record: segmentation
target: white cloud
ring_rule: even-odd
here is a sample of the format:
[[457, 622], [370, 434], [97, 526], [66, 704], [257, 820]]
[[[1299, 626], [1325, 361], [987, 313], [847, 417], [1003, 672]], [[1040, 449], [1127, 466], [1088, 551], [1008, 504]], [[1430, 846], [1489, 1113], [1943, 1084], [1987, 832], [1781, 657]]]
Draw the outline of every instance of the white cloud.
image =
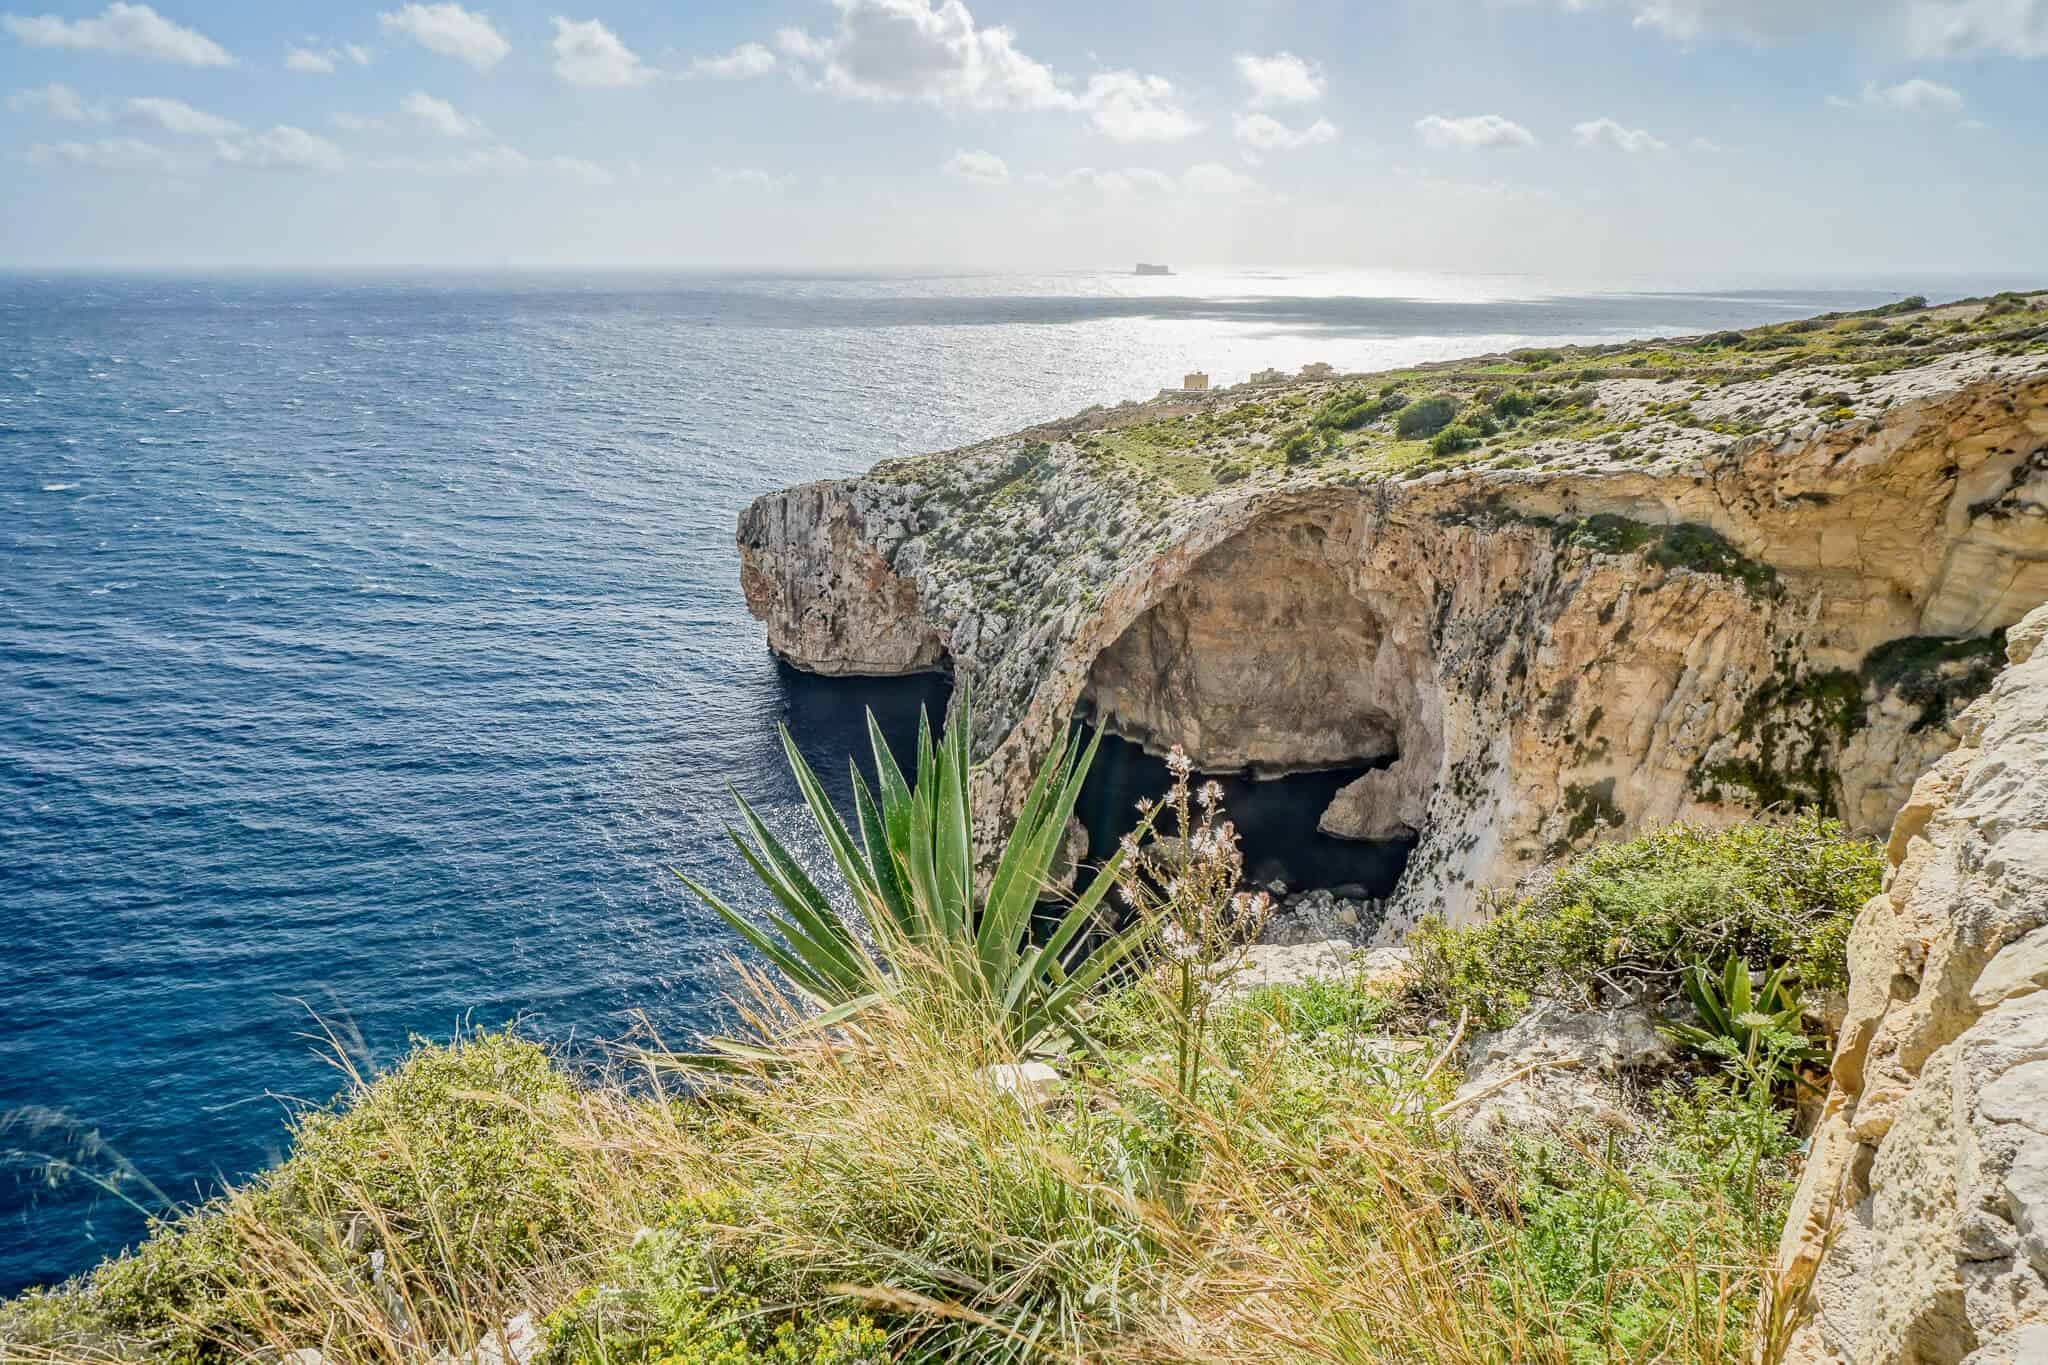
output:
[[83, 123], [106, 123], [111, 116], [105, 107], [91, 104], [66, 85], [53, 83], [44, 87], [20, 91], [7, 98], [8, 110], [18, 113], [41, 113], [63, 121]]
[[206, 113], [178, 100], [160, 97], [129, 98], [124, 107], [125, 116], [132, 121], [151, 123], [169, 132], [188, 135], [219, 136], [240, 131], [240, 125], [230, 120]]
[[25, 17], [8, 14], [0, 17], [0, 24], [21, 41], [33, 47], [96, 52], [199, 67], [233, 65], [233, 58], [218, 44], [197, 31], [168, 21], [147, 5], [114, 2], [95, 18], [68, 21], [56, 16]]
[[538, 163], [541, 168], [593, 186], [613, 185], [615, 178], [611, 171], [596, 163], [583, 159], [559, 156], [545, 159]]
[[627, 88], [644, 84], [656, 74], [600, 20], [573, 21], [557, 16], [553, 20], [556, 30], [553, 46], [557, 76], [570, 84], [598, 88]]
[[1033, 173], [1023, 178], [1029, 183], [1065, 191], [1083, 190], [1097, 193], [1107, 198], [1121, 199], [1144, 193], [1170, 195], [1180, 192], [1180, 181], [1171, 175], [1153, 168], [1133, 167], [1119, 170], [1082, 167], [1055, 176], [1042, 173]]
[[1965, 104], [1963, 96], [1954, 88], [1922, 78], [1915, 77], [1890, 86], [1880, 87], [1873, 82], [1866, 84], [1861, 97], [1863, 104], [1917, 114], [1946, 113], [1959, 113]]
[[[963, 0], [833, 0], [840, 12], [838, 29], [822, 37], [789, 27], [775, 35], [778, 49], [807, 72], [818, 88], [843, 97], [880, 101], [916, 100], [950, 110], [1063, 110], [1085, 114], [1099, 131], [1120, 142], [1169, 141], [1189, 136], [1203, 125], [1184, 108], [1170, 81], [1126, 69], [1095, 72], [1078, 91], [1046, 65], [1021, 52], [1010, 29], [979, 25]], [[760, 74], [772, 54], [743, 48], [718, 62], [713, 74]]]
[[421, 92], [412, 92], [400, 103], [403, 111], [436, 132], [448, 137], [465, 138], [478, 136], [484, 129], [480, 122], [461, 113], [450, 103]]
[[42, 165], [60, 161], [97, 170], [128, 172], [174, 170], [178, 164], [174, 155], [167, 150], [134, 138], [107, 138], [89, 142], [66, 141], [54, 144], [38, 144], [29, 148], [27, 155], [31, 163]]
[[219, 158], [228, 164], [260, 169], [291, 169], [336, 172], [346, 167], [346, 157], [333, 142], [307, 131], [290, 125], [277, 125], [267, 132], [235, 140], [224, 140], [215, 145]]
[[1610, 118], [1603, 117], [1574, 125], [1573, 132], [1576, 143], [1582, 147], [1592, 148], [1605, 146], [1628, 153], [1662, 153], [1670, 150], [1669, 144], [1643, 129], [1629, 128]]
[[1455, 118], [1432, 114], [1416, 121], [1414, 127], [1427, 145], [1438, 149], [1489, 150], [1535, 147], [1536, 137], [1522, 125], [1497, 114], [1486, 114]]
[[790, 189], [795, 183], [794, 176], [776, 175], [758, 168], [713, 168], [712, 178], [722, 188], [748, 190], [771, 193], [777, 193]]
[[1235, 139], [1248, 147], [1261, 152], [1292, 150], [1334, 140], [1338, 130], [1328, 120], [1320, 119], [1300, 129], [1294, 128], [1269, 115], [1262, 113], [1242, 113], [1234, 118]]
[[1161, 77], [1141, 75], [1131, 70], [1093, 73], [1079, 102], [1097, 129], [1117, 142], [1177, 141], [1199, 131], [1203, 125], [1182, 107], [1170, 82]]
[[1151, 168], [1098, 169], [1084, 166], [1057, 176], [1035, 173], [1024, 177], [1028, 183], [1066, 191], [1089, 191], [1111, 199], [1125, 199], [1144, 194], [1171, 196], [1233, 195], [1242, 196], [1261, 192], [1260, 182], [1218, 162], [1202, 162], [1176, 176]]
[[390, 125], [381, 118], [367, 117], [346, 113], [336, 113], [329, 116], [329, 122], [334, 126], [343, 130], [356, 132], [373, 131], [386, 131]]
[[1722, 145], [1711, 139], [1704, 136], [1695, 136], [1689, 140], [1688, 147], [1695, 152], [1711, 155], [1717, 155], [1723, 153], [1726, 149]]
[[[2048, 0], [1614, 0], [1638, 27], [1653, 29], [1683, 42], [1723, 34], [1757, 43], [1812, 34], [1854, 30], [1917, 56], [1950, 56], [1984, 52], [2020, 57], [2048, 57]], [[1607, 0], [1560, 0], [1561, 7], [1574, 12], [1602, 7]]]
[[806, 62], [823, 63], [828, 57], [828, 44], [795, 27], [785, 27], [778, 30], [775, 36], [776, 47], [788, 56]]
[[1009, 178], [1009, 170], [1002, 158], [986, 151], [974, 150], [962, 150], [954, 155], [945, 165], [944, 170], [952, 176], [975, 183], [992, 185], [1005, 183]]
[[500, 175], [555, 174], [590, 185], [610, 185], [616, 179], [610, 171], [594, 162], [570, 157], [531, 157], [513, 147], [500, 144], [478, 150], [444, 163], [409, 163], [406, 168], [420, 170], [442, 170], [465, 175]]
[[748, 42], [721, 56], [695, 59], [691, 67], [692, 72], [720, 79], [740, 79], [761, 76], [774, 69], [777, 64], [775, 54], [760, 43]]
[[303, 44], [288, 44], [283, 66], [288, 70], [318, 74], [332, 74], [344, 61], [359, 66], [371, 65], [372, 55], [369, 49], [356, 43], [320, 47], [315, 40], [309, 39]]
[[510, 45], [483, 14], [467, 10], [451, 0], [446, 3], [425, 4], [411, 3], [398, 10], [380, 13], [377, 20], [385, 31], [411, 38], [428, 50], [463, 61], [479, 70], [488, 70], [510, 53]]
[[819, 83], [834, 94], [874, 100], [917, 99], [950, 108], [987, 109], [1074, 108], [1076, 96], [1062, 88], [1051, 69], [1020, 52], [1008, 28], [979, 25], [961, 0], [834, 0], [841, 14], [837, 31], [820, 39], [798, 30], [784, 30], [777, 38], [786, 54], [820, 65]]
[[1907, 9], [1906, 26], [1908, 46], [1916, 55], [1936, 56], [1985, 51], [2026, 58], [2048, 56], [2048, 0], [1912, 0]]
[[1219, 163], [1207, 162], [1194, 165], [1182, 174], [1179, 184], [1184, 191], [1195, 194], [1244, 195], [1257, 191], [1260, 185], [1256, 180]]
[[1282, 51], [1269, 56], [1241, 53], [1236, 56], [1235, 63], [1240, 78], [1249, 90], [1252, 107], [1257, 108], [1313, 102], [1323, 97], [1327, 83], [1318, 67], [1287, 51]]

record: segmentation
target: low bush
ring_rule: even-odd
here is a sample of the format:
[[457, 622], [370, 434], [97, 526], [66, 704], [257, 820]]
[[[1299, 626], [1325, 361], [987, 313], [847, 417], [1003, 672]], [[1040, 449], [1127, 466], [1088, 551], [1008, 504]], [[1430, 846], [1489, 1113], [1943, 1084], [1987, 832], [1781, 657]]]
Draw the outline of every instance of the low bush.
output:
[[1396, 420], [1396, 432], [1403, 439], [1422, 439], [1431, 437], [1452, 423], [1458, 409], [1454, 399], [1442, 396], [1434, 396], [1416, 400], [1400, 410]]
[[1809, 817], [1784, 825], [1744, 825], [1717, 832], [1682, 824], [1595, 848], [1565, 864], [1547, 883], [1519, 896], [1499, 899], [1485, 924], [1459, 930], [1428, 922], [1412, 938], [1419, 965], [1418, 998], [1431, 1009], [1469, 1012], [1490, 1024], [1504, 1023], [1540, 993], [1591, 1003], [1618, 992], [1675, 993], [1694, 962], [1737, 959], [1762, 973], [1786, 967], [1788, 979], [1804, 989], [1825, 990], [1846, 983], [1846, 935], [1857, 911], [1880, 887], [1881, 857], [1876, 844], [1848, 837], [1838, 821]]
[[1332, 397], [1318, 411], [1314, 419], [1315, 427], [1331, 430], [1356, 430], [1400, 408], [1402, 404], [1399, 394], [1372, 396], [1361, 390], [1352, 390]]
[[1284, 461], [1291, 466], [1306, 463], [1334, 450], [1336, 443], [1329, 431], [1305, 428], [1282, 434], [1276, 441], [1276, 446]]
[[1526, 416], [1535, 410], [1536, 404], [1534, 398], [1526, 390], [1512, 389], [1497, 396], [1492, 403], [1492, 410], [1495, 416], [1505, 422], [1510, 422]]
[[1431, 438], [1429, 448], [1432, 455], [1439, 456], [1454, 454], [1468, 449], [1477, 443], [1481, 434], [1473, 428], [1461, 423], [1455, 423], [1441, 429]]

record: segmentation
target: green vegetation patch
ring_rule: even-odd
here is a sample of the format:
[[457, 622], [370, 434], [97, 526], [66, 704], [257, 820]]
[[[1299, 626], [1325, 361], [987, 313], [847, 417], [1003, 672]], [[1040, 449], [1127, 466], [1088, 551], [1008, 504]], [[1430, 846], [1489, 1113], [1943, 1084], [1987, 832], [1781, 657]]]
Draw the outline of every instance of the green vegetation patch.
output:
[[1775, 570], [1770, 565], [1745, 554], [1713, 528], [1700, 524], [1652, 525], [1609, 514], [1600, 514], [1560, 526], [1560, 544], [1578, 545], [1606, 554], [1639, 553], [1659, 567], [1711, 574], [1739, 581], [1753, 597], [1773, 597], [1780, 591]]
[[1862, 676], [1877, 697], [1895, 694], [1920, 709], [1909, 730], [1915, 733], [1947, 722], [1956, 711], [1987, 691], [2005, 662], [2005, 632], [2001, 630], [1975, 638], [1905, 637], [1878, 647], [1863, 660]]
[[1746, 791], [1752, 804], [1764, 808], [1834, 810], [1841, 785], [1832, 765], [1840, 746], [1867, 722], [1867, 709], [1863, 678], [1841, 669], [1800, 674], [1788, 659], [1780, 660], [1780, 675], [1765, 682], [1745, 703], [1734, 737], [1751, 750], [1750, 755], [1703, 765], [1692, 774], [1693, 789], [1704, 800], [1718, 803], [1729, 785]]
[[1444, 524], [1493, 527], [1516, 525], [1549, 530], [1554, 545], [1610, 555], [1639, 554], [1658, 567], [1710, 574], [1739, 581], [1752, 597], [1773, 598], [1782, 591], [1773, 567], [1747, 555], [1713, 528], [1696, 523], [1654, 524], [1606, 513], [1575, 519], [1562, 519], [1523, 513], [1496, 496], [1471, 501], [1439, 518]]
[[1491, 1026], [1506, 1023], [1538, 994], [1595, 1003], [1617, 990], [1671, 991], [1691, 963], [1739, 958], [1760, 971], [1787, 965], [1803, 987], [1823, 990], [1846, 982], [1846, 937], [1858, 909], [1879, 889], [1883, 860], [1876, 844], [1850, 837], [1835, 820], [1809, 817], [1781, 826], [1749, 824], [1715, 832], [1682, 824], [1595, 848], [1565, 864], [1539, 891], [1499, 903], [1489, 923], [1462, 930], [1428, 922], [1413, 935], [1421, 998], [1435, 1010], [1465, 1010]]
[[1454, 399], [1440, 394], [1418, 399], [1402, 408], [1396, 418], [1395, 425], [1396, 434], [1403, 439], [1425, 439], [1433, 436], [1451, 424], [1458, 411], [1458, 404]]

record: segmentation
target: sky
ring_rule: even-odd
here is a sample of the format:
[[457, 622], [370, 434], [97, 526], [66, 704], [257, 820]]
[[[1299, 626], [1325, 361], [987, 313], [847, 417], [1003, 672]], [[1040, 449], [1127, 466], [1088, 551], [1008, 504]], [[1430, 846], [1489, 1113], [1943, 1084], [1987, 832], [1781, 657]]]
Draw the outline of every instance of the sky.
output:
[[2048, 0], [1201, 0], [1118, 4], [1095, 0], [773, 0], [729, 7], [692, 0], [500, 0], [351, 4], [341, 0], [0, 0], [0, 266], [664, 265], [758, 267], [1084, 268], [1137, 261], [1559, 274], [1826, 275], [1884, 271], [2037, 272], [2048, 280]]

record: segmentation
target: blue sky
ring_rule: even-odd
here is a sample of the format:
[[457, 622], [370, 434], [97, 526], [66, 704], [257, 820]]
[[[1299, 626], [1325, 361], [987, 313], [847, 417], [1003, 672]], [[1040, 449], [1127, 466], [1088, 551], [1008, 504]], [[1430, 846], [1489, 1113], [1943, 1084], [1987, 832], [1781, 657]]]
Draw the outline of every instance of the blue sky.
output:
[[1568, 274], [2048, 270], [2048, 0], [1394, 0], [1384, 3], [787, 0], [744, 7], [615, 0], [349, 4], [300, 0], [0, 0], [0, 262], [12, 264], [571, 264], [1087, 266], [1152, 257], [1182, 263], [1353, 266]]

